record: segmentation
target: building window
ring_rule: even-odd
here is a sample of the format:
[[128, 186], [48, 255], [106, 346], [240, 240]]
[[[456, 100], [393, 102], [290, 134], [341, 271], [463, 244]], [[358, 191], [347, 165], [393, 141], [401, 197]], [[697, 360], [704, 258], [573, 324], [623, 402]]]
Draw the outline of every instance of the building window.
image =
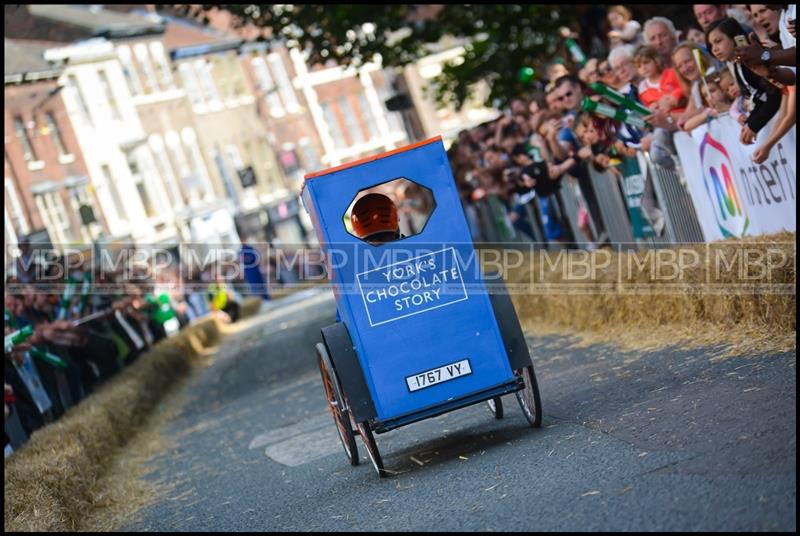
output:
[[140, 81], [133, 64], [130, 48], [126, 46], [119, 46], [117, 49], [117, 54], [120, 61], [125, 78], [130, 92], [132, 96], [140, 95], [144, 92]]
[[209, 197], [213, 195], [213, 191], [205, 164], [202, 158], [197, 142], [197, 138], [193, 129], [187, 127], [182, 130], [181, 136], [189, 158], [192, 172], [196, 178], [196, 187], [199, 193], [204, 197]]
[[237, 171], [245, 167], [238, 146], [234, 144], [230, 144], [226, 146], [226, 151], [228, 154], [229, 160], [233, 167], [234, 174], [235, 176]]
[[50, 236], [54, 239], [57, 244], [63, 245], [69, 243], [73, 240], [70, 224], [63, 202], [57, 191], [51, 191], [35, 195], [35, 201]]
[[194, 66], [197, 72], [201, 82], [201, 86], [206, 96], [206, 100], [209, 105], [220, 105], [220, 98], [212, 75], [213, 69], [213, 65], [205, 60], [201, 59], [194, 62]]
[[365, 94], [363, 92], [358, 94], [358, 104], [361, 111], [361, 115], [367, 126], [369, 136], [374, 139], [378, 138], [380, 135], [376, 119], [369, 104]]
[[184, 87], [193, 105], [195, 106], [204, 104], [204, 100], [199, 86], [198, 81], [191, 64], [189, 63], [181, 63], [179, 66], [179, 70]]
[[155, 72], [151, 63], [147, 48], [144, 43], [140, 43], [134, 46], [134, 52], [138, 62], [144, 71], [147, 88], [150, 93], [158, 92], [159, 88]]
[[169, 201], [172, 206], [179, 207], [183, 205], [184, 201], [177, 184], [166, 153], [163, 140], [159, 134], [154, 134], [150, 136], [150, 147], [154, 156], [155, 164], [160, 175], [166, 182]]
[[250, 60], [258, 81], [259, 89], [265, 93], [271, 116], [276, 117], [281, 117], [285, 115], [285, 111], [277, 92], [277, 88], [274, 83], [264, 60], [262, 56], [255, 56]]
[[322, 165], [318, 158], [317, 153], [311, 143], [307, 138], [304, 138], [299, 141], [299, 146], [305, 165], [306, 171], [315, 171], [321, 169]]
[[328, 103], [321, 103], [323, 114], [336, 149], [341, 149], [346, 147], [344, 135], [339, 124], [331, 105]]
[[100, 84], [111, 111], [113, 120], [121, 120], [122, 116], [116, 99], [107, 74], [106, 70], [99, 70], [98, 75], [100, 80]]
[[384, 112], [387, 117], [387, 121], [391, 131], [405, 133], [405, 129], [402, 122], [400, 115], [401, 112], [395, 112], [389, 111], [386, 107], [386, 101], [391, 97], [390, 92], [386, 82], [384, 80], [383, 83], [376, 87], [377, 92], [383, 108]]
[[[266, 173], [266, 179], [271, 190], [280, 190], [284, 188], [278, 169], [273, 165], [268, 163]], [[268, 154], [272, 152], [272, 148], [264, 137], [258, 143], [261, 154]]]
[[343, 96], [338, 99], [339, 106], [345, 120], [346, 127], [351, 139], [351, 145], [365, 142], [364, 141], [364, 136], [354, 110], [347, 96]]
[[135, 154], [129, 153], [127, 157], [128, 166], [141, 201], [143, 207], [148, 218], [152, 218], [157, 216], [157, 212], [150, 192], [149, 192], [142, 173], [140, 169], [139, 161]]
[[169, 63], [166, 58], [165, 52], [162, 43], [155, 41], [150, 43], [150, 51], [155, 61], [161, 81], [162, 87], [165, 89], [174, 89], [174, 82]]
[[12, 181], [9, 179], [5, 179], [4, 183], [5, 195], [5, 200], [10, 204], [13, 227], [17, 235], [28, 233], [30, 229], [26, 220], [18, 197]]
[[196, 202], [200, 197], [198, 193], [199, 187], [199, 176], [194, 176], [184, 153], [179, 136], [174, 132], [168, 132], [166, 135], [166, 142], [172, 157], [173, 161], [176, 165], [178, 170], [178, 174], [191, 202]]
[[281, 97], [289, 113], [297, 112], [300, 107], [298, 102], [289, 76], [279, 54], [273, 53], [267, 57], [270, 64], [270, 68], [275, 77]]
[[39, 160], [34, 150], [26, 128], [21, 116], [15, 116], [13, 120], [15, 133], [21, 144], [23, 151], [23, 155], [26, 162], [31, 162]]
[[80, 210], [82, 206], [87, 206], [91, 208], [96, 218], [97, 216], [97, 212], [92, 198], [89, 192], [86, 184], [82, 184], [69, 189], [71, 207], [74, 213], [78, 215], [80, 222], [81, 237], [84, 242], [90, 242], [92, 239], [92, 235], [88, 225], [84, 224], [81, 218]]
[[46, 119], [48, 131], [51, 135], [54, 143], [56, 146], [59, 156], [63, 156], [70, 154], [67, 150], [60, 130], [52, 112], [46, 112]]
[[67, 78], [67, 86], [69, 87], [81, 118], [82, 122], [89, 125], [92, 125], [91, 115], [82, 91], [75, 75], [70, 74]]
[[101, 165], [101, 170], [107, 184], [118, 219], [123, 222], [127, 222], [129, 218], [116, 184], [110, 168], [107, 164]]

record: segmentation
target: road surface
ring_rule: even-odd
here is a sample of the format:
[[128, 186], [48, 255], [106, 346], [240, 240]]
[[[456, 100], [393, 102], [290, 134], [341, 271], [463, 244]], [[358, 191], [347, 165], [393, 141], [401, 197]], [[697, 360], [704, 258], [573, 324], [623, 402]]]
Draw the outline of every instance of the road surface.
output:
[[170, 483], [172, 489], [138, 514], [125, 530], [158, 531], [427, 531], [646, 530], [675, 531], [796, 530], [796, 352], [768, 356], [716, 359], [718, 349], [691, 350], [679, 349], [624, 353], [602, 345], [574, 349], [564, 337], [529, 338], [543, 399], [544, 427], [530, 429], [513, 395], [504, 397], [506, 419], [496, 421], [483, 403], [376, 436], [386, 467], [399, 474], [379, 480], [358, 438], [362, 464], [353, 468], [347, 462], [327, 408], [313, 350], [321, 327], [334, 321], [332, 295], [311, 290], [249, 320], [242, 331], [228, 339], [213, 365], [200, 372], [190, 383], [183, 409], [167, 424], [164, 431], [176, 444], [154, 460], [148, 479]]

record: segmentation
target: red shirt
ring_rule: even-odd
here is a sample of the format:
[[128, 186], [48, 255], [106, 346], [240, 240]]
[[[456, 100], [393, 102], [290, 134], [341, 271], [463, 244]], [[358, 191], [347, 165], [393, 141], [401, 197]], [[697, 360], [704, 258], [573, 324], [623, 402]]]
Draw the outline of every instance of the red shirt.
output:
[[[678, 103], [683, 99], [684, 95], [682, 87], [674, 69], [670, 68], [666, 68], [662, 72], [657, 86], [645, 78], [640, 82], [639, 89], [639, 99], [644, 105], [649, 107], [665, 95], [672, 95]], [[670, 112], [675, 114], [684, 112], [686, 107], [675, 107]]]

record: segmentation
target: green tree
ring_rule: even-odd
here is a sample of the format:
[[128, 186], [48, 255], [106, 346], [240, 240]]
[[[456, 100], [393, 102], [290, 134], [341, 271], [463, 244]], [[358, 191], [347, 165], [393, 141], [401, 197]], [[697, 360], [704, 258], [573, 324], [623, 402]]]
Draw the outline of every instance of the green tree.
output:
[[202, 19], [215, 9], [225, 10], [234, 15], [235, 24], [240, 27], [253, 26], [264, 30], [261, 39], [265, 36], [283, 40], [288, 47], [298, 47], [306, 51], [312, 64], [334, 60], [338, 65], [359, 67], [380, 55], [384, 67], [402, 67], [436, 50], [443, 38], [465, 46], [463, 60], [449, 62], [434, 80], [433, 95], [441, 104], [453, 104], [459, 109], [467, 99], [472, 97], [475, 82], [486, 81], [491, 89], [485, 104], [503, 105], [528, 87], [516, 77], [521, 67], [542, 66], [563, 49], [558, 30], [560, 26], [572, 26], [575, 11], [564, 6], [542, 5], [472, 5], [450, 4], [433, 6], [427, 5], [246, 5], [197, 5], [178, 7], [180, 14]]

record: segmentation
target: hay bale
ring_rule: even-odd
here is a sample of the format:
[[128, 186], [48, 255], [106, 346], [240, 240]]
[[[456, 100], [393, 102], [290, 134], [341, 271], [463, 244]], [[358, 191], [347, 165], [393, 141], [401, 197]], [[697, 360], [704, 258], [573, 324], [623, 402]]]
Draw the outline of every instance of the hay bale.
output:
[[79, 530], [84, 519], [94, 506], [98, 483], [111, 464], [114, 456], [131, 438], [176, 381], [188, 373], [194, 360], [205, 348], [218, 344], [222, 332], [218, 320], [209, 317], [183, 330], [176, 336], [161, 341], [152, 349], [57, 421], [35, 432], [21, 449], [5, 460], [4, 493], [5, 531]]
[[258, 297], [246, 297], [242, 302], [240, 306], [240, 318], [242, 319], [250, 317], [256, 315], [260, 309], [262, 302], [262, 298]]
[[[699, 244], [656, 250], [617, 253], [609, 251], [586, 252], [578, 251], [527, 253], [523, 266], [509, 270], [504, 276], [509, 285], [525, 290], [511, 295], [524, 328], [533, 329], [540, 325], [555, 326], [572, 331], [610, 333], [619, 328], [669, 332], [666, 328], [688, 328], [701, 330], [708, 325], [722, 332], [735, 329], [740, 333], [774, 334], [785, 339], [796, 331], [796, 250], [794, 233], [781, 233], [742, 241], [733, 239], [710, 244]], [[603, 266], [591, 277], [581, 279], [579, 271], [587, 262], [591, 266]], [[673, 256], [675, 262], [660, 263], [659, 259]]]

